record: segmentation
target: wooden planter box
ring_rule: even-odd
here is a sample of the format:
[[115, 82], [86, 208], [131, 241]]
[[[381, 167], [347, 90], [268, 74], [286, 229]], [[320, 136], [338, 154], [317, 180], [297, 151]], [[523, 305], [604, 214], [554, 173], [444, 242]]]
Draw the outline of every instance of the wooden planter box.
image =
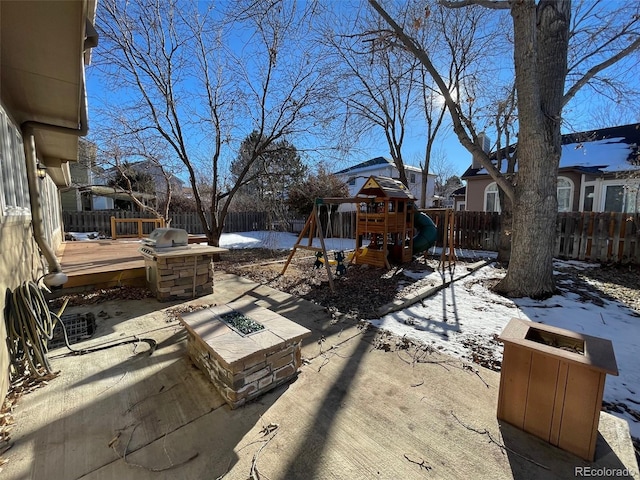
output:
[[497, 417], [558, 447], [589, 461], [593, 461], [606, 374], [619, 375], [611, 341], [542, 324], [513, 318], [498, 338], [505, 344], [500, 383]]

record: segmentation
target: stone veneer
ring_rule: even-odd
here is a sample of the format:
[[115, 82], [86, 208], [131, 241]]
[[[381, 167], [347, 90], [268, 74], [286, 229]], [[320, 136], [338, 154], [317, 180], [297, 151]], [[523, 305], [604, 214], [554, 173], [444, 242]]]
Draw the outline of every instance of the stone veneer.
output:
[[[182, 315], [180, 319], [188, 331], [187, 351], [195, 364], [208, 376], [227, 403], [234, 409], [293, 378], [301, 364], [301, 340], [312, 334], [309, 330], [267, 309], [244, 302], [235, 302], [225, 305], [206, 309]], [[244, 336], [235, 331], [220, 319], [221, 314], [236, 311], [263, 325], [265, 329]]]
[[149, 254], [145, 254], [145, 267], [147, 272], [156, 268], [154, 275], [147, 274], [148, 285], [159, 301], [166, 301], [189, 298], [195, 298], [213, 293], [213, 257], [227, 249], [195, 245], [187, 249], [168, 249], [164, 251], [153, 251]]

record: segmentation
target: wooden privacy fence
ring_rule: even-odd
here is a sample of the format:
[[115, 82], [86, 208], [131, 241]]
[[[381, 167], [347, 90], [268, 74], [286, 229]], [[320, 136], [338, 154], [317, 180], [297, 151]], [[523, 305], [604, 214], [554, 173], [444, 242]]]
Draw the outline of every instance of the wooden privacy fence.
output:
[[556, 251], [555, 257], [607, 263], [611, 262], [632, 263], [640, 263], [640, 234], [639, 230], [640, 214], [635, 214], [612, 212], [568, 212], [558, 214]]
[[[456, 248], [475, 250], [481, 250], [496, 251], [498, 247], [500, 228], [500, 215], [495, 212], [486, 212], [454, 211], [454, 244]], [[438, 230], [436, 246], [443, 247], [444, 231], [444, 218], [446, 214], [446, 209], [431, 210], [427, 212], [437, 226]]]
[[[111, 235], [111, 218], [122, 219], [142, 218], [143, 219], [155, 219], [156, 217], [152, 215], [139, 212], [130, 212], [119, 210], [98, 210], [94, 211], [87, 211], [75, 212], [63, 211], [63, 220], [65, 232], [98, 232], [104, 235]], [[133, 225], [131, 229], [129, 233], [133, 233]]]
[[[556, 235], [555, 256], [559, 258], [603, 262], [640, 263], [640, 214], [581, 212], [558, 213]], [[497, 251], [501, 221], [499, 213], [484, 212], [456, 211], [454, 215], [454, 243], [457, 249]], [[118, 218], [155, 218], [138, 212], [112, 211], [63, 212], [65, 232], [97, 232], [108, 234], [111, 230], [111, 216]], [[230, 212], [227, 217], [224, 231], [228, 233], [263, 230], [278, 230], [299, 233], [305, 219], [291, 219], [283, 221], [270, 221], [270, 216], [264, 212]], [[354, 238], [356, 212], [335, 212], [328, 216], [325, 212], [321, 219], [323, 233], [335, 238]], [[198, 215], [193, 213], [171, 215], [171, 226], [185, 229], [191, 234], [204, 234]], [[441, 246], [444, 236], [443, 227], [444, 212], [429, 212], [439, 230], [436, 246]], [[145, 234], [151, 233], [152, 227], [143, 226]], [[132, 223], [130, 234], [137, 234]]]
[[[115, 218], [118, 225], [118, 238], [124, 235], [137, 236], [137, 219], [143, 220], [143, 231], [146, 236], [155, 228], [151, 223], [147, 224], [147, 220], [156, 220], [156, 216], [146, 213], [125, 211], [121, 210], [98, 210], [94, 211], [71, 212], [63, 211], [64, 232], [98, 232], [105, 235], [111, 234], [111, 217]], [[268, 215], [264, 212], [230, 212], [225, 219], [225, 232], [229, 233], [234, 232], [268, 230]], [[202, 224], [197, 214], [193, 213], [170, 214], [170, 226], [187, 230], [191, 234], [204, 234]], [[120, 219], [127, 220], [120, 223]]]
[[[228, 233], [237, 232], [268, 230], [268, 214], [265, 212], [229, 212], [225, 219], [225, 223], [224, 232]], [[174, 228], [180, 228], [185, 230], [191, 234], [203, 234], [205, 233], [199, 216], [195, 213], [179, 213], [170, 215], [171, 222], [170, 226]], [[210, 214], [207, 214], [207, 221], [211, 222]]]

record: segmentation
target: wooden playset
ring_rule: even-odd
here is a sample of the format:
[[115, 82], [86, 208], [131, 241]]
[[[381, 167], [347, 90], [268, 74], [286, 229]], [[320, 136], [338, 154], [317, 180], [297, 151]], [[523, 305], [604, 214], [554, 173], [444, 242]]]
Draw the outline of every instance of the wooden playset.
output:
[[[345, 198], [320, 198], [316, 200], [313, 210], [306, 222], [280, 274], [285, 273], [298, 248], [316, 252], [315, 268], [320, 268], [321, 264], [325, 266], [329, 280], [330, 288], [334, 289], [333, 277], [330, 267], [331, 262], [337, 264], [339, 275], [345, 273], [344, 260], [357, 264], [368, 264], [373, 266], [390, 268], [389, 260], [400, 263], [410, 262], [413, 254], [414, 222], [414, 204], [415, 198], [411, 193], [400, 181], [387, 177], [371, 176], [355, 197]], [[356, 221], [356, 248], [353, 254], [345, 256], [343, 252], [338, 252], [333, 262], [328, 258], [320, 216], [320, 208], [325, 205], [330, 212], [331, 206], [352, 202], [358, 206]], [[313, 246], [313, 238], [319, 238], [319, 246]]]
[[[359, 264], [368, 264], [373, 266], [390, 268], [389, 259], [398, 263], [411, 262], [413, 251], [414, 221], [414, 204], [415, 198], [411, 193], [400, 181], [388, 177], [370, 176], [357, 195], [369, 200], [359, 202], [357, 215], [356, 238], [356, 248], [352, 263]], [[369, 242], [365, 249], [365, 241]]]

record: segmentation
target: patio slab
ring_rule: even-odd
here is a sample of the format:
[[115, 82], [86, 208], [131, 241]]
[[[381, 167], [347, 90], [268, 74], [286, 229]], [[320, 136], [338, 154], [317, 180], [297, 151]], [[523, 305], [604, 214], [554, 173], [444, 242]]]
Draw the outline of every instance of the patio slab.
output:
[[[244, 480], [257, 470], [264, 479], [360, 479], [437, 478], [556, 479], [573, 478], [577, 468], [628, 469], [630, 473], [617, 478], [640, 478], [626, 422], [602, 412], [595, 463], [586, 462], [496, 420], [499, 374], [479, 367], [465, 368], [460, 360], [433, 353], [424, 358], [430, 363], [413, 362], [410, 352], [376, 350], [375, 332], [347, 322], [336, 321], [321, 307], [235, 276], [217, 274], [214, 294], [182, 305], [227, 303], [235, 300], [268, 308], [311, 330], [312, 336], [303, 343], [302, 354], [305, 360], [296, 381], [277, 388], [238, 409], [231, 410], [201, 372], [196, 369], [186, 355], [186, 331], [174, 321], [168, 321], [155, 299], [111, 302], [70, 309], [68, 313], [94, 312], [99, 320], [96, 338], [83, 342], [83, 347], [129, 337], [154, 338], [159, 344], [151, 355], [140, 346], [124, 345], [86, 355], [52, 358], [53, 367], [63, 372], [46, 386], [22, 398], [15, 411], [16, 426], [11, 435], [15, 446], [5, 454], [3, 478], [18, 479], [207, 479]], [[484, 429], [505, 449], [490, 441]]]

